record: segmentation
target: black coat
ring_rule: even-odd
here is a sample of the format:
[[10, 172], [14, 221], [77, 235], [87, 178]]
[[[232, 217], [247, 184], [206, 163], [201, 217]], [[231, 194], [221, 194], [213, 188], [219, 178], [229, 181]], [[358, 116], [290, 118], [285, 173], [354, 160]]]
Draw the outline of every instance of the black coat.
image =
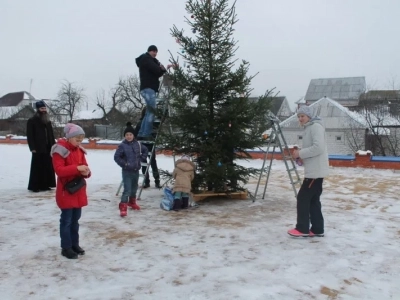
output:
[[158, 92], [160, 83], [159, 78], [163, 76], [166, 71], [161, 68], [160, 63], [156, 58], [153, 58], [149, 53], [144, 53], [136, 59], [136, 63], [139, 68], [140, 82], [140, 90], [148, 88], [152, 89], [156, 92]]
[[33, 117], [28, 120], [27, 125], [27, 138], [30, 151], [34, 150], [38, 153], [50, 153], [51, 147], [55, 144], [55, 140], [52, 126], [51, 122], [44, 124], [37, 113]]

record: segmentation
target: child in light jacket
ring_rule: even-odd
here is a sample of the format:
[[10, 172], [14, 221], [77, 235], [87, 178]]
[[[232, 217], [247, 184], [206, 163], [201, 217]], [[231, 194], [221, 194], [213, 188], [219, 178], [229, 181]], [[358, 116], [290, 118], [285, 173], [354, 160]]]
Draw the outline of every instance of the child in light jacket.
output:
[[297, 237], [317, 236], [324, 237], [324, 219], [322, 214], [320, 198], [323, 189], [322, 187], [324, 178], [329, 174], [329, 164], [326, 139], [325, 133], [325, 129], [319, 117], [313, 117], [313, 107], [307, 106], [301, 106], [297, 113], [300, 125], [304, 126], [304, 131], [301, 150], [294, 150], [293, 155], [294, 159], [301, 159], [304, 166], [304, 180], [297, 196], [297, 223], [295, 228], [288, 231], [289, 235]]
[[184, 209], [188, 208], [189, 200], [189, 194], [191, 191], [191, 183], [194, 178], [194, 174], [195, 166], [194, 164], [187, 155], [183, 155], [180, 159], [176, 161], [174, 170], [172, 175], [175, 180], [173, 189], [174, 195], [174, 199], [173, 210], [177, 210]]
[[[86, 183], [85, 179], [92, 175], [85, 158], [86, 150], [80, 145], [85, 135], [84, 130], [79, 126], [68, 122], [64, 128], [65, 138], [58, 140], [51, 150], [52, 162], [57, 177], [56, 194], [56, 201], [58, 206], [61, 210], [60, 222], [61, 254], [69, 259], [76, 259], [80, 255], [86, 254], [80, 246], [79, 241], [79, 225], [78, 221], [81, 216], [82, 208], [88, 204], [86, 189]], [[66, 183], [78, 178], [81, 180], [81, 188], [71, 194], [66, 187]]]
[[148, 150], [145, 146], [135, 139], [134, 129], [129, 121], [123, 135], [125, 138], [123, 141], [118, 147], [114, 155], [114, 160], [122, 169], [122, 176], [124, 189], [121, 197], [121, 201], [119, 205], [120, 214], [121, 218], [127, 216], [127, 210], [128, 206], [135, 210], [141, 210], [137, 203], [136, 194], [138, 187], [139, 175], [139, 171], [141, 168], [141, 161], [146, 161], [147, 159]]

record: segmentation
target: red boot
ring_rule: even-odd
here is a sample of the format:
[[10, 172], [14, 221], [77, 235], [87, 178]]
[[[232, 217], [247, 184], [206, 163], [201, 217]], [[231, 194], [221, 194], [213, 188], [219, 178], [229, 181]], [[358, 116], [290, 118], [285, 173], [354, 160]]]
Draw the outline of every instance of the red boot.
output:
[[127, 216], [127, 210], [128, 204], [126, 203], [119, 203], [120, 216], [123, 217]]
[[137, 204], [136, 199], [135, 197], [131, 197], [129, 198], [129, 202], [128, 207], [129, 205], [132, 209], [136, 210], [140, 210], [140, 206]]

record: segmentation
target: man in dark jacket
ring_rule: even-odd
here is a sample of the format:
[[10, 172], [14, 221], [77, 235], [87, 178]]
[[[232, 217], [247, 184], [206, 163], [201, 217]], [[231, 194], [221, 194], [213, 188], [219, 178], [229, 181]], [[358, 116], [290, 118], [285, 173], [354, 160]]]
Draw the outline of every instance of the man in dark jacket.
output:
[[172, 65], [168, 65], [166, 69], [156, 58], [158, 51], [157, 46], [151, 45], [146, 53], [143, 54], [136, 58], [136, 63], [139, 69], [140, 81], [140, 91], [141, 95], [145, 100], [147, 107], [146, 113], [144, 118], [142, 121], [140, 129], [137, 138], [143, 140], [152, 140], [152, 135], [154, 116], [156, 105], [156, 93], [158, 93], [160, 84], [159, 78], [163, 76]]
[[30, 150], [32, 154], [31, 166], [28, 190], [35, 192], [50, 190], [51, 188], [56, 186], [55, 175], [50, 154], [51, 148], [55, 143], [55, 139], [51, 122], [48, 117], [46, 106], [42, 100], [35, 103], [37, 111], [35, 115], [27, 121], [27, 139]]
[[[151, 158], [151, 162], [150, 163], [152, 171], [153, 176], [155, 181], [155, 187], [157, 188], [161, 188], [160, 183], [160, 179], [156, 158], [156, 153], [154, 152]], [[141, 117], [134, 130], [135, 137], [138, 133], [146, 113], [146, 107], [144, 107], [141, 113]], [[150, 187], [150, 182], [149, 171], [146, 176], [145, 181], [143, 188], [147, 188]], [[152, 150], [154, 145], [154, 144], [150, 143], [143, 143], [147, 148], [150, 154]], [[142, 174], [146, 174], [146, 168], [144, 165], [142, 168]], [[146, 161], [142, 161], [147, 163], [147, 158]]]

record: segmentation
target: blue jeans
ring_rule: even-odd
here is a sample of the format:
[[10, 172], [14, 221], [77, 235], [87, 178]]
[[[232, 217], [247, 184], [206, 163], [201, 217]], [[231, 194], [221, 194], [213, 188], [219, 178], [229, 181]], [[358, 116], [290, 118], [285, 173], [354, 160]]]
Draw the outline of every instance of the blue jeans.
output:
[[73, 246], [79, 246], [79, 225], [78, 220], [80, 219], [82, 208], [72, 208], [70, 209], [61, 209], [60, 222], [60, 228], [61, 248], [66, 249], [70, 248]]
[[156, 93], [153, 89], [148, 88], [141, 90], [141, 96], [145, 99], [146, 105], [146, 112], [141, 124], [141, 127], [138, 134], [139, 137], [151, 137], [152, 135], [153, 128], [153, 124], [155, 116], [154, 113], [156, 109]]
[[189, 194], [184, 192], [175, 192], [174, 195], [174, 199], [177, 199], [186, 198], [184, 197], [188, 198], [189, 196]]
[[139, 175], [139, 171], [130, 171], [122, 170], [122, 176], [124, 188], [121, 198], [121, 202], [123, 203], [127, 203], [129, 199], [129, 197], [131, 197], [135, 198], [138, 187]]

